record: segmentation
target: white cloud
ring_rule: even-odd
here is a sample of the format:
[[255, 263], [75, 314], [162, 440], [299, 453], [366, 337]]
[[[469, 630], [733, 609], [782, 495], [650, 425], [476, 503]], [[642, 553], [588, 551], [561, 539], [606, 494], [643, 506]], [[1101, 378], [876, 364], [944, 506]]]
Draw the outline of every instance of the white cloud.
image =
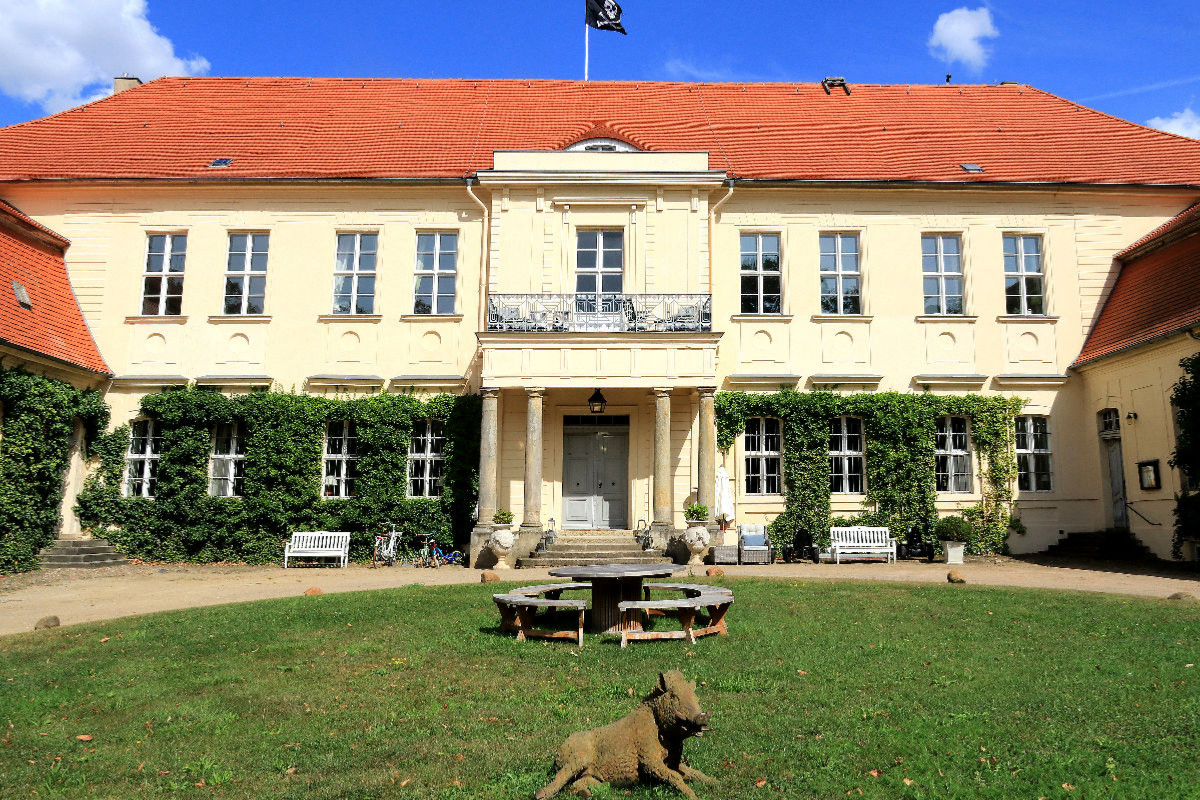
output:
[[934, 56], [948, 63], [961, 62], [976, 70], [983, 69], [991, 54], [990, 49], [983, 44], [983, 40], [998, 37], [1000, 32], [994, 26], [990, 10], [984, 6], [973, 10], [963, 7], [939, 15], [927, 44]]
[[1189, 107], [1168, 117], [1156, 117], [1147, 121], [1147, 126], [1168, 132], [1200, 140], [1200, 115]]
[[5, 0], [0, 3], [0, 91], [21, 100], [40, 104], [48, 114], [104, 97], [111, 91], [111, 78], [127, 73], [146, 81], [165, 75], [193, 75], [206, 73], [210, 63], [202, 57], [178, 58], [171, 41], [158, 33], [148, 20], [146, 0]]

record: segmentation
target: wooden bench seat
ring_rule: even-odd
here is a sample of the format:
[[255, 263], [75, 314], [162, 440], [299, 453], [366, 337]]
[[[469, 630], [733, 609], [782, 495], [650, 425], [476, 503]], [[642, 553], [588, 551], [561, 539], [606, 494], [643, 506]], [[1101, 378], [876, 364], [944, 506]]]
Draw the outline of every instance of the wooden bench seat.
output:
[[[501, 616], [501, 630], [505, 632], [515, 631], [517, 641], [524, 641], [530, 638], [575, 639], [578, 645], [582, 648], [586, 603], [586, 599], [563, 599], [535, 597], [524, 594], [511, 593], [493, 595], [493, 599], [497, 605]], [[557, 631], [540, 630], [534, 627], [536, 613], [539, 608], [556, 610], [569, 609], [577, 612], [577, 630]]]
[[288, 560], [298, 558], [336, 558], [342, 567], [347, 567], [351, 533], [347, 532], [313, 531], [311, 532], [293, 532], [285, 547], [283, 568], [288, 568]]
[[507, 593], [532, 597], [544, 595], [551, 599], [558, 599], [562, 591], [591, 590], [591, 584], [585, 582], [539, 585], [513, 588]]
[[882, 555], [888, 563], [896, 561], [896, 539], [891, 537], [888, 527], [857, 527], [834, 527], [830, 529], [831, 544], [830, 551], [836, 563], [840, 564], [840, 560], [843, 555]]
[[[644, 601], [624, 601], [618, 604], [622, 619], [622, 647], [626, 647], [629, 641], [640, 639], [686, 639], [693, 644], [697, 637], [711, 634], [728, 635], [725, 617], [729, 607], [734, 601], [733, 591], [725, 587], [704, 585], [667, 583], [653, 583], [644, 585]], [[681, 627], [680, 631], [641, 631], [634, 616], [673, 616], [679, 620]], [[651, 600], [650, 590], [683, 592], [684, 598]]]

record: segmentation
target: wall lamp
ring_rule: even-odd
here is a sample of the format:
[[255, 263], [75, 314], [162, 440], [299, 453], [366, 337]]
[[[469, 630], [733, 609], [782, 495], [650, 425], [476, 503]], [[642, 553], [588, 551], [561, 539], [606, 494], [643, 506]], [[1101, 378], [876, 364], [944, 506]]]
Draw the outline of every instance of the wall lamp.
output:
[[588, 406], [592, 414], [602, 414], [605, 410], [607, 402], [601, 391], [597, 388], [588, 400]]

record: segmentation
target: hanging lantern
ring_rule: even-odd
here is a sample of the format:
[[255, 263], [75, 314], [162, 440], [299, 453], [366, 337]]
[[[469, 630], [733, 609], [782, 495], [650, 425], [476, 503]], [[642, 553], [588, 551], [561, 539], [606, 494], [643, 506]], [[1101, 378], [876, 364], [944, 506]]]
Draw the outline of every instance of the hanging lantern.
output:
[[606, 399], [598, 388], [597, 388], [588, 400], [589, 410], [594, 414], [603, 414], [606, 407]]

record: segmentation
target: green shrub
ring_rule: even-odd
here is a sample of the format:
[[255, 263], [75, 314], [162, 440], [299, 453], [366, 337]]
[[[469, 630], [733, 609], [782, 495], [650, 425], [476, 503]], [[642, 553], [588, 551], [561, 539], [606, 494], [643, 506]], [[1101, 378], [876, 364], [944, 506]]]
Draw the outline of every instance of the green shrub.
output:
[[970, 522], [961, 516], [952, 515], [939, 518], [934, 527], [934, 535], [942, 541], [970, 542], [974, 533], [974, 529]]
[[501, 525], [509, 525], [514, 521], [514, 516], [512, 512], [506, 509], [500, 509], [495, 512], [493, 519], [494, 524]]
[[702, 520], [707, 520], [708, 516], [708, 506], [698, 503], [694, 503], [685, 507], [684, 511], [685, 519], [689, 521]]

